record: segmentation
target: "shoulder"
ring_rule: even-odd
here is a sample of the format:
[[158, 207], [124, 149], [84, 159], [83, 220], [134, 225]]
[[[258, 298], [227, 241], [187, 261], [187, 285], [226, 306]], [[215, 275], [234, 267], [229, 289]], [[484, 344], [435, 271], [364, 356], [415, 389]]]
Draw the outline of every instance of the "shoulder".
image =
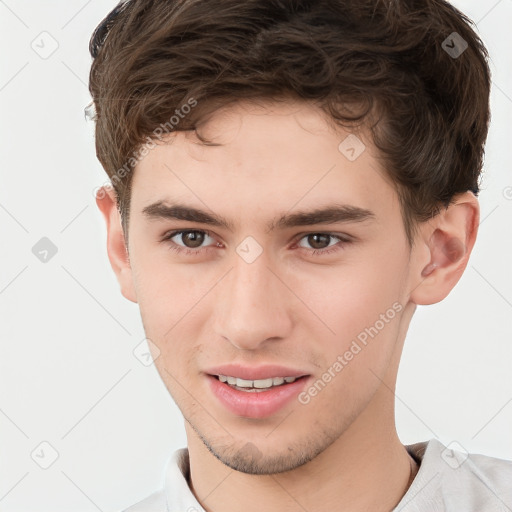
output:
[[[483, 503], [493, 502], [497, 505], [501, 504], [506, 505], [509, 510], [512, 508], [512, 461], [492, 457], [478, 454], [468, 454], [466, 459], [461, 466], [461, 478], [455, 478], [456, 482], [460, 480], [469, 484], [467, 491], [475, 501], [480, 498], [489, 498]], [[506, 510], [502, 505], [495, 510]]]
[[448, 511], [483, 512], [501, 512], [512, 509], [512, 461], [479, 454], [467, 453], [459, 443], [451, 443], [446, 446], [434, 438], [429, 441], [406, 446], [412, 456], [421, 462], [420, 468], [411, 486], [395, 511], [425, 511], [436, 510], [436, 512]]

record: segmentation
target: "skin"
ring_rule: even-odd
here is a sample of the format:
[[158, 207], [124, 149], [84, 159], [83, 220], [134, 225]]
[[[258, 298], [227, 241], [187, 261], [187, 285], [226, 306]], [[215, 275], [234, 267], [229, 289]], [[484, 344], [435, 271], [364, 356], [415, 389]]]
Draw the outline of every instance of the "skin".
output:
[[[412, 462], [397, 435], [394, 417], [394, 388], [405, 335], [416, 306], [436, 303], [444, 299], [462, 276], [475, 241], [479, 222], [479, 203], [471, 191], [457, 196], [451, 206], [421, 226], [411, 250], [407, 243], [397, 196], [379, 162], [377, 151], [363, 133], [357, 134], [367, 147], [355, 161], [349, 161], [337, 148], [349, 133], [332, 125], [315, 105], [290, 101], [278, 104], [238, 103], [215, 112], [201, 128], [201, 133], [221, 146], [202, 146], [193, 132], [177, 132], [151, 150], [134, 171], [130, 215], [128, 252], [112, 190], [98, 196], [97, 203], [107, 222], [109, 258], [126, 298], [139, 304], [146, 335], [154, 343], [155, 363], [162, 379], [184, 416], [191, 467], [190, 487], [206, 511], [270, 510], [315, 512], [329, 510], [371, 511], [390, 511], [407, 491]], [[319, 379], [365, 328], [371, 326], [397, 302], [402, 307], [351, 361], [306, 405], [296, 400], [268, 418], [256, 419], [238, 416], [226, 410], [209, 389], [203, 371], [210, 366], [233, 362], [249, 365], [281, 364], [310, 374], [310, 384]], [[286, 212], [318, 208], [335, 201], [373, 210], [373, 221], [322, 224], [266, 231], [266, 223]], [[223, 216], [234, 224], [234, 231], [189, 221], [147, 218], [141, 211], [150, 204], [162, 200], [182, 202]], [[238, 255], [235, 248], [248, 236], [252, 236], [264, 251], [250, 264]], [[181, 234], [162, 243], [163, 237], [173, 229], [209, 230], [210, 235], [197, 245]], [[353, 243], [341, 245], [336, 237], [316, 242], [307, 234], [324, 233], [352, 237]], [[172, 243], [201, 253], [188, 255], [171, 250]], [[338, 248], [325, 256], [311, 251]]]

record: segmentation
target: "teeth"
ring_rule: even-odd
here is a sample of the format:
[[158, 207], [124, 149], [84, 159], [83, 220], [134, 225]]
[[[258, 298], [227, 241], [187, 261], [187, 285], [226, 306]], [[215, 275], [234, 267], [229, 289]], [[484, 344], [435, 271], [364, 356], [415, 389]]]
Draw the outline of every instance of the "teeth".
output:
[[[239, 378], [236, 378], [236, 385], [239, 387], [253, 387], [253, 381], [243, 379]], [[229, 381], [229, 378], [228, 379]]]
[[222, 382], [227, 382], [228, 384], [242, 388], [250, 388], [267, 389], [273, 386], [278, 386], [284, 383], [290, 383], [295, 381], [298, 377], [277, 377], [264, 379], [254, 380], [247, 380], [230, 376], [218, 375], [219, 380]]
[[258, 388], [262, 388], [260, 389], [267, 388], [273, 386], [273, 380], [272, 378], [268, 378], [268, 379], [257, 380], [253, 381], [253, 387]]

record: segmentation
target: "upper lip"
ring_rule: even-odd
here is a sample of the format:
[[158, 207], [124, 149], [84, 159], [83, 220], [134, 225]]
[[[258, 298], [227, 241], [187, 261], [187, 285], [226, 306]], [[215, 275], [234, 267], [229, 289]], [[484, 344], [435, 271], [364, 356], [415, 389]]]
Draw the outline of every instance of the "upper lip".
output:
[[273, 364], [255, 367], [245, 366], [234, 364], [228, 364], [209, 368], [205, 372], [211, 375], [220, 375], [236, 377], [247, 380], [260, 380], [275, 377], [299, 377], [307, 375], [307, 373], [300, 370], [295, 369]]

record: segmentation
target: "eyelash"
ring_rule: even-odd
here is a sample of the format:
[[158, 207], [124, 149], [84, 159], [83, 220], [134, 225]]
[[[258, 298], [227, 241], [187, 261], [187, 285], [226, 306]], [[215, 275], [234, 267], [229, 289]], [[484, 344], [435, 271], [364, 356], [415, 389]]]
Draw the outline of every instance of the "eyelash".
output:
[[[204, 247], [197, 249], [183, 248], [170, 240], [176, 235], [188, 233], [202, 233], [213, 238], [212, 233], [206, 230], [188, 229], [186, 230], [178, 230], [172, 231], [164, 235], [164, 236], [161, 240], [162, 243], [171, 242], [168, 246], [168, 248], [180, 254], [190, 255], [195, 256], [212, 247]], [[350, 244], [353, 240], [339, 235], [323, 232], [311, 232], [303, 235], [296, 241], [299, 242], [304, 238], [311, 235], [325, 235], [339, 240], [339, 243], [329, 248], [319, 249], [311, 249], [309, 254], [316, 256], [323, 256], [341, 250], [342, 246]]]

